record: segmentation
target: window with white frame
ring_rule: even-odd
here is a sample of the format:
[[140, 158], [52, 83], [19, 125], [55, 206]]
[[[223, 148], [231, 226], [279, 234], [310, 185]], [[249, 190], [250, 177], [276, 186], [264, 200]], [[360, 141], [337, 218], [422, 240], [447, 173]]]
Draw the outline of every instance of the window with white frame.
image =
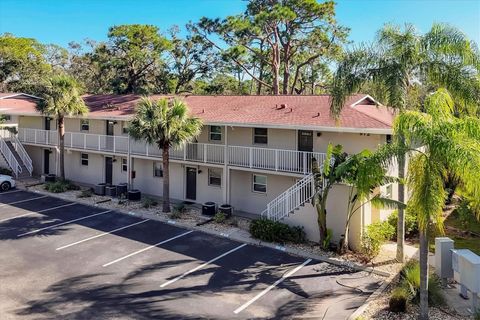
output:
[[253, 139], [254, 144], [268, 144], [268, 129], [266, 128], [254, 128]]
[[128, 167], [127, 158], [122, 158], [121, 160], [121, 164], [122, 170], [123, 172], [127, 172], [128, 171]]
[[89, 131], [89, 120], [87, 119], [81, 119], [80, 122], [80, 130], [83, 131]]
[[0, 119], [4, 118], [2, 119], [6, 122], [11, 121], [11, 115], [7, 115], [3, 114], [5, 115], [0, 115]]
[[208, 184], [211, 186], [216, 186], [221, 187], [222, 173], [220, 169], [208, 169]]
[[89, 159], [89, 155], [86, 153], [81, 153], [81, 165], [86, 166], [88, 166]]
[[267, 192], [267, 176], [261, 175], [253, 174], [253, 190], [254, 192], [265, 193]]
[[222, 139], [222, 131], [221, 126], [210, 126], [209, 129], [209, 140], [214, 141], [221, 141]]
[[154, 162], [153, 165], [153, 176], [156, 177], [163, 177], [163, 166], [161, 162]]

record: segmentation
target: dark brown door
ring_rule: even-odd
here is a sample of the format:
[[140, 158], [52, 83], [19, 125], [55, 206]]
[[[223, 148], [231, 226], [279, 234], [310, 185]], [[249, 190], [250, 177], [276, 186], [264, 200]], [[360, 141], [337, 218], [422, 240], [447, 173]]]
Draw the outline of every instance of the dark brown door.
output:
[[106, 122], [106, 135], [114, 135], [114, 121], [108, 120]]
[[313, 151], [313, 131], [299, 130], [298, 133], [298, 151], [302, 151], [311, 152]]
[[50, 155], [50, 150], [46, 149], [44, 149], [44, 168], [43, 173], [45, 174], [49, 174], [50, 169], [49, 171]]
[[105, 183], [108, 184], [112, 185], [113, 167], [113, 161], [112, 157], [105, 157]]
[[[298, 133], [298, 151], [309, 152], [313, 152], [313, 131], [299, 130]], [[305, 170], [311, 167], [311, 155], [307, 153], [300, 153], [298, 161], [298, 170], [305, 172], [309, 170]]]
[[45, 130], [49, 130], [51, 129], [50, 124], [51, 126], [51, 118], [47, 117], [45, 117], [44, 124]]
[[188, 167], [186, 169], [186, 198], [192, 200], [196, 200], [196, 188], [197, 170], [196, 168]]

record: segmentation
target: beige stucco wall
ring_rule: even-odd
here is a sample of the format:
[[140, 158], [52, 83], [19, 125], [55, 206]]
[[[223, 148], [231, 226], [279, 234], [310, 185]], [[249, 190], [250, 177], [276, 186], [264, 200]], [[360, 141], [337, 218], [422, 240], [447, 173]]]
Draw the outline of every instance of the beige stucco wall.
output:
[[24, 145], [25, 149], [32, 160], [33, 168], [33, 175], [38, 176], [45, 173], [43, 172], [44, 166], [44, 150], [47, 149], [51, 151], [49, 158], [49, 162], [50, 174], [57, 174], [56, 169], [57, 171], [56, 159], [57, 161], [57, 153], [56, 148], [46, 148], [35, 146], [28, 145]]
[[[226, 186], [222, 178], [222, 187], [212, 186], [208, 184], [208, 166], [185, 165], [180, 163], [170, 162], [170, 193], [172, 199], [183, 200], [193, 201], [185, 198], [186, 188], [186, 167], [193, 167], [197, 169], [196, 194], [196, 198], [195, 202], [200, 203], [211, 201], [215, 202], [219, 204], [223, 203], [223, 188]], [[133, 182], [134, 187], [149, 195], [162, 196], [163, 188], [163, 177], [153, 177], [153, 161], [139, 158], [135, 158], [133, 167], [136, 172], [136, 178]]]
[[350, 154], [359, 152], [365, 149], [375, 150], [379, 144], [385, 143], [385, 135], [380, 135], [372, 134], [368, 135], [357, 133], [347, 133], [325, 132], [321, 132], [321, 136], [317, 137], [314, 133], [314, 150], [320, 152], [325, 152], [329, 143], [331, 143], [335, 145], [340, 144], [342, 145], [344, 151]]
[[[18, 120], [19, 122], [19, 127], [22, 128], [40, 129], [44, 129], [44, 117], [38, 116], [20, 116]], [[51, 129], [55, 129], [55, 121], [51, 121]]]
[[295, 178], [285, 176], [270, 174], [258, 173], [261, 175], [267, 175], [267, 193], [262, 193], [254, 192], [252, 185], [253, 173], [248, 171], [236, 170], [230, 170], [230, 203], [236, 210], [240, 210], [252, 213], [259, 214], [265, 209], [268, 203], [291, 186], [296, 182]]
[[[337, 184], [330, 190], [327, 206], [327, 228], [332, 229], [333, 233], [333, 242], [338, 244], [341, 237], [344, 233], [345, 229], [347, 214], [347, 201], [350, 188], [345, 185]], [[303, 226], [308, 239], [312, 241], [319, 242], [319, 237], [318, 226], [316, 209], [309, 202], [283, 221], [291, 226]], [[371, 223], [370, 214], [370, 205], [366, 204], [363, 208], [356, 211], [350, 222], [349, 237], [349, 241], [351, 248], [356, 249], [360, 248], [363, 227]]]

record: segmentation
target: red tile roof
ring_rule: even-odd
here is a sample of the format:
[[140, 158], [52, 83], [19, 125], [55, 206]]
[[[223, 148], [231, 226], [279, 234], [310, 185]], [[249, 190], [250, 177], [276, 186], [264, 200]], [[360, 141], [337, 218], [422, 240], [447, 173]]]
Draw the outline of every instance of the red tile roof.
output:
[[[373, 99], [366, 95], [359, 94], [349, 97], [338, 121], [329, 116], [329, 95], [307, 96], [300, 95], [274, 96], [269, 95], [259, 96], [177, 96], [177, 98], [185, 101], [189, 107], [192, 115], [202, 118], [205, 123], [252, 126], [257, 125], [280, 127], [323, 129], [330, 128], [334, 131], [347, 131], [344, 129], [368, 129], [385, 131], [391, 129], [394, 116], [392, 109], [382, 106], [376, 106]], [[141, 97], [137, 95], [87, 95], [83, 97], [90, 110], [89, 118], [114, 119], [128, 119], [133, 115], [135, 107]], [[19, 114], [38, 114], [35, 110], [34, 101], [31, 97], [23, 96], [4, 98], [0, 97], [0, 111]], [[173, 96], [152, 95], [150, 99], [171, 98]]]

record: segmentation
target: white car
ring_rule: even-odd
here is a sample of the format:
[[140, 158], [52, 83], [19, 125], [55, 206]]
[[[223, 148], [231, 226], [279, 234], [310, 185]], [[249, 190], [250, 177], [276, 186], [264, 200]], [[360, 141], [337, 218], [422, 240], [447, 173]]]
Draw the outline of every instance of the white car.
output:
[[15, 181], [11, 176], [5, 175], [0, 175], [0, 191], [2, 191], [2, 192], [10, 190], [10, 189], [15, 187]]

